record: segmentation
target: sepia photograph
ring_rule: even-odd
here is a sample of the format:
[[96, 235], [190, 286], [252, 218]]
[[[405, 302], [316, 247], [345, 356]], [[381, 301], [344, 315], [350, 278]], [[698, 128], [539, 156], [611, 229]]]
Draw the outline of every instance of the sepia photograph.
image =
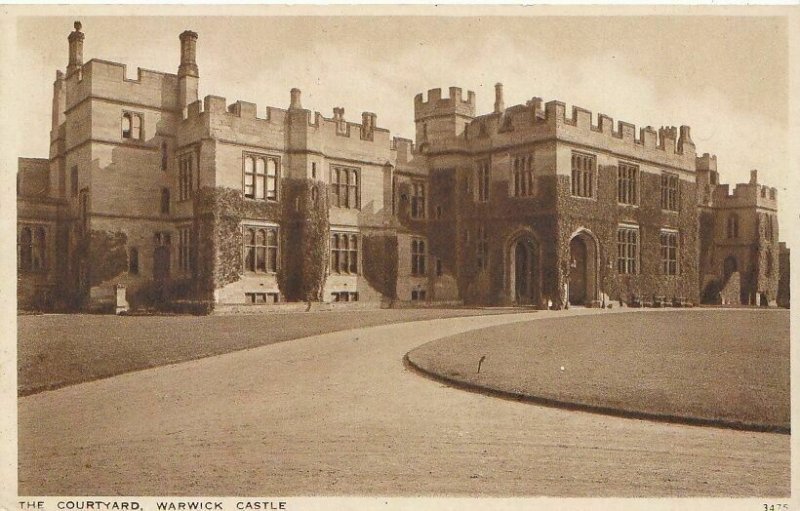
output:
[[4, 405], [9, 415], [2, 510], [90, 510], [465, 509], [578, 509], [572, 498], [591, 509], [628, 505], [696, 509], [693, 499], [722, 498], [711, 509], [789, 510], [791, 494], [790, 261], [798, 213], [798, 8], [788, 7], [239, 6], [51, 6], [5, 7], [3, 16], [3, 158], [2, 243], [16, 243], [16, 255], [4, 258]]

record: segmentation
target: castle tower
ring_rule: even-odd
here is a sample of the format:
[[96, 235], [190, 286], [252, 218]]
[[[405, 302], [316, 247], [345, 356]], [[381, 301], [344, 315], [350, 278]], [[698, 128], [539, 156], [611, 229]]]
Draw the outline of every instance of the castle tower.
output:
[[449, 98], [442, 98], [441, 89], [432, 89], [428, 91], [427, 101], [424, 101], [423, 94], [419, 94], [415, 97], [414, 104], [416, 131], [416, 143], [419, 147], [426, 143], [430, 147], [445, 145], [463, 136], [465, 127], [475, 116], [475, 95], [474, 91], [469, 91], [466, 101], [462, 96], [462, 89], [457, 87], [449, 87]]
[[82, 25], [80, 21], [75, 21], [74, 24], [75, 31], [68, 36], [69, 48], [69, 59], [67, 69], [67, 77], [80, 69], [83, 63], [83, 47], [84, 35], [81, 31]]
[[198, 100], [199, 78], [199, 71], [196, 62], [196, 46], [198, 34], [192, 31], [187, 30], [180, 34], [181, 50], [181, 60], [178, 72], [179, 96], [179, 103], [182, 108], [186, 108], [190, 104]]

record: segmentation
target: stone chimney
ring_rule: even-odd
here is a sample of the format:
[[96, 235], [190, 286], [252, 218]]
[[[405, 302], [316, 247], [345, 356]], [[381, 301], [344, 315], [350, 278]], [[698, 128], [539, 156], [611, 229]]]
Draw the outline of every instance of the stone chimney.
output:
[[369, 112], [363, 112], [362, 117], [361, 138], [367, 140], [372, 140], [373, 138], [374, 130], [376, 122], [376, 114]]
[[302, 109], [301, 98], [301, 91], [296, 88], [292, 88], [290, 92], [290, 97], [291, 97], [289, 109], [291, 110], [298, 109]]
[[503, 84], [498, 82], [495, 86], [495, 94], [494, 113], [502, 113], [505, 109], [504, 105], [503, 92]]
[[684, 152], [684, 146], [690, 145], [694, 148], [694, 143], [691, 138], [690, 133], [690, 127], [685, 125], [681, 125], [679, 131], [680, 134], [677, 143], [678, 147], [678, 151], [682, 153]]
[[750, 171], [750, 179], [749, 184], [757, 184], [758, 182], [758, 170], [754, 169]]
[[80, 21], [75, 21], [74, 26], [75, 30], [68, 35], [69, 49], [69, 60], [67, 68], [67, 77], [80, 69], [83, 63], [83, 48], [84, 34], [82, 31], [81, 33], [82, 25]]
[[198, 34], [190, 30], [186, 30], [180, 34], [181, 50], [181, 58], [178, 73], [179, 76], [189, 75], [187, 76], [199, 77], [199, 71], [196, 62], [196, 49]]
[[183, 110], [190, 104], [198, 101], [199, 97], [198, 93], [199, 87], [199, 71], [196, 62], [196, 46], [198, 34], [192, 31], [187, 30], [179, 35], [181, 46], [180, 65], [178, 71], [179, 97], [179, 105]]

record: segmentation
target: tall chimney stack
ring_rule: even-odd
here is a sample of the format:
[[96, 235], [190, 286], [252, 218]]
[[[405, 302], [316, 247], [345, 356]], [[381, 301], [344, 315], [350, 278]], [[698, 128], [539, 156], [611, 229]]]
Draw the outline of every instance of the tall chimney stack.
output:
[[178, 71], [179, 97], [179, 105], [183, 110], [190, 104], [198, 101], [199, 79], [199, 71], [196, 62], [196, 45], [198, 37], [198, 33], [188, 30], [180, 34], [181, 49], [180, 64]]
[[298, 109], [302, 109], [301, 98], [301, 91], [296, 88], [292, 88], [290, 92], [290, 103], [289, 110]]
[[178, 72], [179, 76], [184, 75], [199, 77], [199, 71], [196, 62], [196, 45], [198, 37], [198, 33], [188, 30], [186, 30], [180, 34], [181, 48], [181, 60], [179, 70]]
[[498, 82], [495, 86], [495, 94], [494, 113], [502, 113], [505, 109], [504, 105], [503, 92], [503, 84]]
[[67, 68], [67, 77], [80, 69], [83, 63], [83, 48], [84, 34], [82, 31], [81, 33], [82, 25], [80, 21], [75, 21], [74, 24], [75, 31], [70, 33], [68, 37], [69, 47], [69, 60]]

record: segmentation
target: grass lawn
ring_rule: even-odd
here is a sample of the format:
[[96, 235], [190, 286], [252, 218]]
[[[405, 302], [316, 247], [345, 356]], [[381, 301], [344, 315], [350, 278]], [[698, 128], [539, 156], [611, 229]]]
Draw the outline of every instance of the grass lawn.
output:
[[278, 313], [230, 316], [150, 316], [58, 315], [18, 316], [18, 394], [24, 395], [137, 370], [341, 330], [399, 322], [518, 311], [510, 310], [456, 309], [377, 309], [373, 310]]
[[[643, 312], [540, 320], [488, 328], [433, 341], [409, 352], [409, 360], [421, 369], [467, 384], [536, 398], [634, 412], [788, 429], [790, 422], [789, 312], [784, 310], [706, 310]], [[478, 362], [482, 356], [486, 357], [478, 374]]]

